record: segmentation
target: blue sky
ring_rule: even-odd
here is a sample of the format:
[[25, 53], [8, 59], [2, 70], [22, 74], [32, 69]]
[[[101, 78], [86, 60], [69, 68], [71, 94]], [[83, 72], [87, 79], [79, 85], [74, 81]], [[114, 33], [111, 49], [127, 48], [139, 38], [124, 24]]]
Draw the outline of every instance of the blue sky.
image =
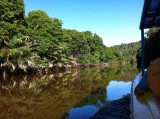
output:
[[60, 19], [63, 23], [63, 28], [70, 29], [75, 29], [79, 31], [84, 31], [88, 30], [99, 35], [103, 40], [103, 43], [107, 46], [111, 46], [123, 43], [127, 43], [139, 41], [141, 37], [139, 27], [141, 15], [143, 7], [143, 4], [144, 0], [24, 0], [25, 4], [25, 10], [27, 15], [29, 11], [40, 9], [43, 10], [51, 17]]

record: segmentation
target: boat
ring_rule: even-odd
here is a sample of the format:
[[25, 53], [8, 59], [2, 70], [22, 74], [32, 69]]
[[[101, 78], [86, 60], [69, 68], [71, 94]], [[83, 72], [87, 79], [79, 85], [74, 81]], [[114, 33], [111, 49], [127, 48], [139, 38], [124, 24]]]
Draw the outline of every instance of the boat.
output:
[[141, 39], [142, 63], [142, 72], [136, 75], [132, 82], [131, 91], [131, 116], [130, 114], [131, 119], [160, 119], [160, 100], [150, 91], [145, 92], [145, 94], [140, 96], [136, 96], [134, 93], [134, 90], [136, 86], [139, 82], [144, 74], [145, 69], [144, 68], [145, 57], [144, 56], [144, 29], [146, 29], [154, 27], [159, 27], [160, 25], [160, 0], [145, 0], [144, 3], [141, 19], [140, 24], [141, 35]]
[[145, 92], [144, 95], [137, 96], [134, 94], [134, 90], [137, 85], [141, 79], [142, 77], [142, 73], [140, 73], [136, 76], [135, 77], [132, 82], [131, 95], [131, 119], [160, 119], [160, 100], [150, 91]]

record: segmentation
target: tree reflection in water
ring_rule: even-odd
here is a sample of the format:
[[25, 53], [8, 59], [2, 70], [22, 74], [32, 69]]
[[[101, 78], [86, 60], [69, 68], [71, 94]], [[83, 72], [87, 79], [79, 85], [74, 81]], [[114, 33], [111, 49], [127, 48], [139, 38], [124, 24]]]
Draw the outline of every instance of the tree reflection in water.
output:
[[26, 119], [31, 118], [29, 119], [36, 118], [40, 119], [42, 118], [49, 119], [53, 119], [66, 118], [69, 113], [68, 111], [74, 107], [79, 108], [88, 105], [100, 108], [103, 104], [108, 103], [105, 101], [107, 94], [105, 89], [111, 80], [131, 81], [135, 75], [137, 71], [129, 66], [120, 66], [122, 67], [117, 67], [88, 69], [68, 74], [53, 74], [41, 76], [29, 75], [23, 75], [0, 77], [0, 104], [1, 102], [0, 109], [0, 118], [17, 119], [22, 119], [20, 118]]

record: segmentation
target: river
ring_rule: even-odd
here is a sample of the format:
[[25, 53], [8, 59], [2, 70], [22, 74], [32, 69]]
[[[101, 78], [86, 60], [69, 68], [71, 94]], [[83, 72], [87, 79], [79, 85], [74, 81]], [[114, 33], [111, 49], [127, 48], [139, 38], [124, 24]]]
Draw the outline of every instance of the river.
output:
[[2, 76], [0, 78], [0, 118], [7, 119], [88, 119], [91, 117], [100, 109], [110, 101], [118, 99], [127, 94], [130, 93], [131, 81], [134, 77], [138, 71], [131, 66], [124, 65], [124, 66], [102, 68], [86, 69], [79, 71], [63, 73], [43, 75], [44, 76], [38, 76], [33, 74], [31, 75]]

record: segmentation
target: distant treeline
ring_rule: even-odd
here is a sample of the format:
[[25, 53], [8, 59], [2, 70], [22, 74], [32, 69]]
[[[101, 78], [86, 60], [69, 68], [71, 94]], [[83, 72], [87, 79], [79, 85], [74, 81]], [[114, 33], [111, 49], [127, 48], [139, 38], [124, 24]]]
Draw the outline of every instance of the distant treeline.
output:
[[[133, 53], [135, 54], [135, 50], [140, 46], [136, 45], [122, 45], [109, 48], [104, 45], [101, 37], [89, 31], [80, 32], [76, 30], [66, 29], [62, 28], [62, 21], [56, 18], [52, 18], [48, 16], [45, 12], [41, 10], [30, 11], [26, 17], [25, 13], [24, 2], [23, 0], [1, 0], [0, 3], [0, 63], [0, 71], [2, 72], [6, 71], [11, 72], [17, 72], [20, 70], [26, 72], [30, 69], [41, 67], [51, 67], [56, 66], [60, 67], [63, 65], [78, 65], [94, 64], [110, 62], [121, 61], [131, 61], [131, 60], [135, 61]], [[122, 47], [124, 47], [129, 47], [126, 49]]]
[[137, 63], [137, 58], [136, 60], [137, 52], [138, 48], [139, 50], [141, 43], [140, 45], [140, 41], [138, 42], [134, 42], [126, 44], [123, 44], [114, 46], [112, 47], [119, 51], [122, 55], [123, 57], [123, 61], [127, 62], [131, 62], [129, 63], [136, 65]]
[[[152, 61], [157, 58], [160, 58], [160, 28], [152, 28], [148, 30], [145, 34], [145, 46], [144, 44], [145, 49], [144, 54], [145, 52], [145, 68], [148, 68], [150, 64], [150, 61]], [[131, 43], [118, 45], [113, 47], [114, 48], [117, 50], [119, 50], [120, 54], [121, 52], [123, 56], [123, 60], [124, 60], [131, 63], [132, 64], [133, 62], [134, 66], [137, 62], [137, 68], [141, 68], [141, 42], [139, 41], [140, 42], [135, 42]]]

